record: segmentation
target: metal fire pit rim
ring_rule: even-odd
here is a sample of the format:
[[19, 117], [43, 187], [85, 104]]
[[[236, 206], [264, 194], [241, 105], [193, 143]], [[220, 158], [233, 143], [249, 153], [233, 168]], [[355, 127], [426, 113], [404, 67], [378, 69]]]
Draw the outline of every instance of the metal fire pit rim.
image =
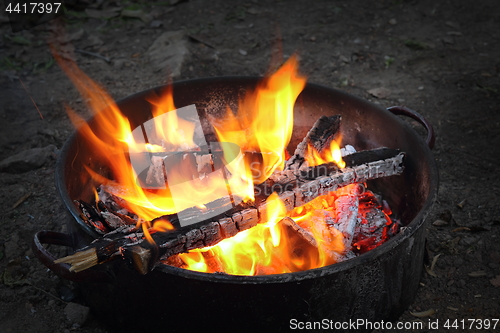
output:
[[[434, 159], [430, 159], [430, 182], [429, 194], [423, 206], [414, 218], [402, 231], [380, 246], [354, 258], [343, 262], [304, 271], [269, 275], [249, 276], [196, 272], [163, 264], [159, 264], [154, 270], [171, 274], [186, 278], [219, 283], [250, 284], [265, 284], [289, 282], [296, 282], [334, 274], [364, 263], [375, 260], [387, 252], [395, 248], [401, 243], [412, 236], [424, 223], [430, 213], [432, 207], [437, 199], [439, 183], [439, 178], [437, 165]], [[65, 188], [65, 184], [63, 175], [66, 162], [64, 158], [67, 154], [78, 133], [78, 129], [75, 129], [65, 142], [60, 152], [56, 166], [56, 189], [71, 215], [90, 237], [96, 238], [101, 236], [80, 220], [79, 214], [73, 202]], [[349, 99], [358, 101], [387, 114], [387, 116], [392, 117], [407, 129], [414, 132], [422, 149], [427, 150], [431, 157], [432, 151], [413, 128], [386, 109], [359, 97], [340, 90], [316, 83], [307, 82], [304, 92], [307, 89], [332, 91]], [[218, 82], [230, 82], [236, 80], [242, 80], [250, 82], [259, 82], [264, 77], [256, 76], [217, 76], [184, 80], [172, 83], [175, 95], [175, 88], [184, 85], [207, 82], [213, 83]], [[149, 88], [117, 100], [115, 104], [119, 106], [128, 100], [149, 94], [153, 91], [158, 93], [165, 89], [168, 85], [162, 85]], [[87, 122], [95, 118], [91, 115]]]

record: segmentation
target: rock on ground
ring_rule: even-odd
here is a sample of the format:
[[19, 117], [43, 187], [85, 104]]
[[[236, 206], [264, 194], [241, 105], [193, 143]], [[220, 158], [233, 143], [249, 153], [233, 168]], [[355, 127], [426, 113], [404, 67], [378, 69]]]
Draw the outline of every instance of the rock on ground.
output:
[[0, 172], [15, 173], [22, 173], [36, 169], [41, 167], [50, 159], [55, 157], [56, 146], [52, 145], [49, 145], [43, 148], [35, 148], [23, 151], [15, 155], [6, 158], [0, 162]]

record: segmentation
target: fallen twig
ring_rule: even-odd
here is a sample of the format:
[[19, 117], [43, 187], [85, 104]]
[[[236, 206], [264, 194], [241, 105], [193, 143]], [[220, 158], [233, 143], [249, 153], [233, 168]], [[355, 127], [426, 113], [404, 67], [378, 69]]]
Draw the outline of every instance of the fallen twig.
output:
[[111, 59], [107, 57], [101, 55], [97, 53], [87, 51], [80, 49], [75, 49], [75, 53], [76, 52], [87, 55], [95, 57], [103, 60], [109, 63], [111, 62]]

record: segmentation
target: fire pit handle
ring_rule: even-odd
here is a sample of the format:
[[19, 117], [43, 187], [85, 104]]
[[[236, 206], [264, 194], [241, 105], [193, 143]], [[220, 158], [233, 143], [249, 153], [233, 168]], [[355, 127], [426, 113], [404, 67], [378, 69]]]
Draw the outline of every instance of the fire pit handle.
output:
[[111, 278], [109, 275], [103, 272], [90, 269], [77, 273], [69, 271], [70, 265], [68, 264], [57, 264], [53, 261], [57, 260], [43, 245], [44, 244], [72, 247], [73, 243], [69, 234], [43, 230], [36, 233], [34, 236], [32, 244], [32, 248], [35, 255], [44, 265], [57, 275], [65, 279], [77, 282], [110, 282]]
[[394, 106], [386, 109], [390, 112], [395, 115], [401, 115], [409, 117], [415, 120], [425, 127], [427, 132], [426, 142], [430, 149], [433, 149], [435, 141], [435, 133], [432, 126], [429, 121], [417, 112], [411, 109], [405, 107], [399, 106]]

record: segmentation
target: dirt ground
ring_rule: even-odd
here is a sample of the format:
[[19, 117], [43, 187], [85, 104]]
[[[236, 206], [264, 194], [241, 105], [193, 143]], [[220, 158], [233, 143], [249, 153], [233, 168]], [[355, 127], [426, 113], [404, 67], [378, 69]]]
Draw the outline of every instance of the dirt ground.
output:
[[[151, 46], [166, 31], [183, 31], [175, 65], [171, 65], [176, 80], [225, 75], [263, 75], [266, 71], [277, 26], [281, 32], [284, 56], [299, 52], [301, 70], [312, 82], [343, 90], [383, 106], [405, 105], [421, 113], [434, 125], [437, 139], [433, 152], [440, 169], [440, 194], [427, 223], [428, 265], [435, 264], [431, 273], [424, 271], [415, 301], [401, 317], [400, 321], [457, 320], [500, 318], [500, 166], [500, 6], [498, 1], [432, 0], [320, 1], [204, 1], [154, 2], [117, 0], [113, 1], [82, 1], [83, 7], [69, 7], [63, 18], [75, 48], [101, 56], [76, 52], [76, 61], [83, 71], [100, 83], [117, 99], [167, 82], [167, 70], [153, 58]], [[55, 190], [54, 173], [57, 152], [73, 130], [65, 110], [65, 103], [84, 116], [89, 115], [79, 94], [53, 60], [46, 44], [48, 24], [13, 34], [5, 14], [0, 15], [0, 159], [2, 167], [0, 185], [0, 332], [107, 332], [105, 326], [91, 315], [84, 322], [68, 318], [68, 303], [79, 303], [78, 291], [49, 271], [35, 258], [31, 249], [33, 234], [40, 230], [65, 231], [65, 210]], [[5, 159], [25, 151], [37, 157], [19, 173], [13, 173]], [[426, 328], [422, 331], [500, 331], [500, 322], [495, 329]], [[43, 151], [27, 151], [46, 147]], [[86, 313], [77, 308], [77, 315]]]

